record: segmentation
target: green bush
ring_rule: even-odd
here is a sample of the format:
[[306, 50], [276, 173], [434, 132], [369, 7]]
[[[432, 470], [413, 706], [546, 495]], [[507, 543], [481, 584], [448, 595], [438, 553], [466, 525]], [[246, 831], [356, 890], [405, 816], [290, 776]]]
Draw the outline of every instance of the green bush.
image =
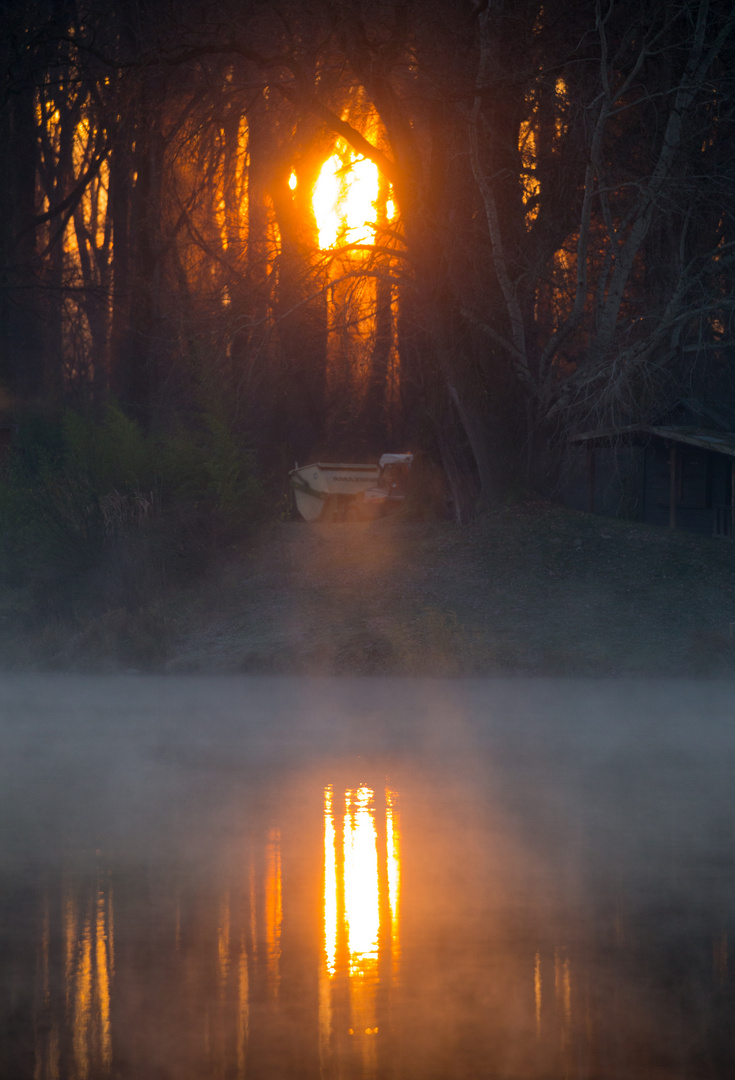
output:
[[0, 479], [0, 571], [7, 580], [22, 574], [36, 585], [85, 582], [104, 606], [133, 604], [176, 576], [203, 568], [212, 549], [239, 536], [259, 514], [262, 502], [250, 454], [240, 447], [225, 423], [206, 415], [194, 433], [182, 430], [164, 437], [147, 434], [112, 404], [95, 420], [70, 411], [58, 420], [40, 425], [34, 420], [22, 426], [14, 449]]

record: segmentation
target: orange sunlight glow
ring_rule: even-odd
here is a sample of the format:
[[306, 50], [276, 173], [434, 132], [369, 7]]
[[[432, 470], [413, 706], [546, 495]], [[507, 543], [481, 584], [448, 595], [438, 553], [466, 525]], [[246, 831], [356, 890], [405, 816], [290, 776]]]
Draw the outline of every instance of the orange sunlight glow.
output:
[[[346, 1051], [345, 1036], [349, 1039], [351, 1057], [362, 1062], [361, 1075], [367, 1080], [376, 1076], [377, 1069], [378, 1002], [381, 978], [379, 967], [381, 912], [387, 914], [381, 895], [387, 875], [387, 899], [391, 914], [391, 930], [395, 934], [400, 883], [398, 833], [393, 792], [386, 790], [386, 810], [387, 850], [381, 855], [379, 836], [379, 802], [374, 791], [365, 784], [344, 793], [344, 813], [340, 822], [331, 784], [324, 789], [324, 951], [319, 973], [319, 1044], [322, 1069], [332, 1076], [333, 1054]], [[345, 933], [345, 951], [337, 949], [341, 928]], [[345, 981], [335, 978], [341, 972], [347, 978], [348, 998], [344, 997]]]
[[[324, 845], [323, 881], [324, 887], [323, 958], [329, 978], [336, 974], [338, 965], [338, 944], [340, 925], [345, 929], [350, 976], [363, 975], [372, 970], [378, 959], [379, 939], [382, 917], [389, 918], [390, 952], [394, 970], [398, 962], [401, 894], [401, 834], [397, 795], [390, 787], [385, 788], [385, 850], [379, 855], [378, 822], [374, 791], [365, 784], [344, 793], [344, 814], [340, 822], [332, 784], [324, 789], [323, 827]], [[381, 863], [385, 877], [387, 909], [381, 914]]]
[[380, 917], [379, 911], [377, 838], [374, 818], [371, 809], [372, 790], [363, 785], [354, 792], [346, 792], [346, 810], [344, 822], [344, 872], [345, 918], [347, 924], [351, 971], [355, 971], [377, 960], [378, 941]]
[[281, 936], [283, 912], [282, 895], [281, 839], [279, 829], [270, 829], [266, 857], [265, 908], [268, 976], [269, 989], [274, 997], [278, 997], [280, 985]]
[[97, 997], [99, 1012], [99, 1024], [98, 1043], [103, 1066], [108, 1070], [112, 1062], [112, 1051], [110, 1021], [110, 974], [108, 966], [108, 954], [105, 912], [105, 898], [103, 892], [99, 890], [96, 908], [95, 943], [95, 958], [97, 978]]
[[332, 802], [332, 789], [330, 785], [325, 791], [324, 828], [324, 851], [325, 855], [324, 868], [325, 889], [324, 887], [325, 904], [324, 925], [327, 965], [330, 975], [335, 975], [338, 921], [337, 900], [337, 877], [335, 843], [335, 831]]
[[373, 162], [348, 150], [347, 145], [340, 141], [335, 152], [323, 165], [313, 190], [312, 203], [319, 233], [319, 245], [322, 250], [331, 249], [338, 245], [349, 244], [372, 243], [375, 235], [376, 215], [376, 203], [379, 192], [379, 170]]
[[399, 912], [400, 890], [400, 837], [397, 819], [396, 802], [396, 797], [393, 791], [386, 789], [386, 839], [387, 861], [388, 894], [391, 917], [391, 948], [393, 956], [394, 968], [397, 964], [399, 949]]
[[524, 203], [528, 208], [526, 212], [526, 228], [529, 230], [538, 215], [538, 207], [534, 202], [540, 192], [540, 183], [536, 174], [536, 137], [531, 121], [523, 121], [520, 127], [519, 148], [524, 171], [522, 175], [523, 189], [522, 197]]

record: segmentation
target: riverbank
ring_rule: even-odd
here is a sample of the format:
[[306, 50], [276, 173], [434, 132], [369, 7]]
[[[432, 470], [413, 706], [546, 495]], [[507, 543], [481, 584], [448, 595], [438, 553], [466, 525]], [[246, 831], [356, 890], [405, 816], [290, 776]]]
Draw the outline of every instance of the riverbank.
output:
[[735, 675], [735, 551], [731, 543], [574, 512], [541, 503], [506, 508], [469, 526], [391, 520], [318, 526], [292, 522], [269, 525], [244, 547], [232, 549], [200, 579], [147, 604], [84, 616], [28, 617], [21, 592], [4, 592], [0, 604], [0, 645], [5, 668], [53, 670], [428, 675]]

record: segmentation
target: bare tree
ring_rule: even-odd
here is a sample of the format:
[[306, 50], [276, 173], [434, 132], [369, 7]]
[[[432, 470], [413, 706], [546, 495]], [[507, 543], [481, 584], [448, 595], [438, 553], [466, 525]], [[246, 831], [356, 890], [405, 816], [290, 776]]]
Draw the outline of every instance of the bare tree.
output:
[[[564, 66], [558, 124], [565, 128], [564, 114], [573, 110], [585, 120], [564, 135], [574, 140], [572, 169], [562, 171], [573, 183], [569, 203], [578, 210], [540, 272], [521, 274], [506, 253], [496, 205], [495, 182], [483, 157], [483, 88], [489, 63], [491, 22], [489, 10], [481, 15], [481, 59], [471, 129], [473, 171], [482, 192], [495, 269], [501, 283], [508, 330], [498, 335], [497, 324], [487, 323], [487, 333], [503, 346], [532, 405], [534, 425], [562, 416], [567, 423], [589, 422], [590, 414], [609, 419], [635, 411], [659, 368], [677, 355], [684, 338], [722, 305], [722, 288], [712, 288], [714, 275], [730, 265], [731, 198], [722, 202], [716, 227], [711, 215], [706, 244], [696, 243], [704, 195], [710, 207], [714, 190], [720, 199], [731, 183], [731, 154], [721, 155], [733, 103], [732, 87], [723, 67], [723, 53], [730, 50], [735, 19], [732, 9], [703, 2], [662, 5], [635, 18], [628, 4], [597, 4], [581, 48]], [[544, 271], [561, 258], [562, 302], [545, 327], [543, 343], [529, 321], [535, 317], [528, 299], [538, 300]], [[546, 179], [538, 168], [539, 203], [545, 200]], [[650, 265], [662, 252], [661, 239], [666, 236], [665, 265]], [[565, 73], [574, 61], [579, 70], [569, 79]], [[540, 119], [533, 118], [541, 141]]]

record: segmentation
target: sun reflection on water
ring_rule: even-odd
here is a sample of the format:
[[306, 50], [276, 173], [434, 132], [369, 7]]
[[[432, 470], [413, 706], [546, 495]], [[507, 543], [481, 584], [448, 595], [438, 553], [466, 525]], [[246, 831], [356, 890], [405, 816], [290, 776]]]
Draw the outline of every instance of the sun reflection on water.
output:
[[397, 798], [395, 792], [386, 788], [386, 841], [388, 894], [391, 917], [391, 949], [394, 972], [397, 966], [400, 948], [399, 935], [400, 872], [400, 835], [397, 814]]
[[[113, 1056], [111, 1031], [112, 1007], [112, 984], [114, 976], [114, 947], [111, 887], [98, 886], [85, 902], [80, 903], [68, 892], [62, 903], [63, 1012], [71, 1030], [71, 1056], [75, 1080], [83, 1080], [92, 1075], [106, 1075], [111, 1069]], [[36, 1046], [37, 1066], [35, 1073], [39, 1080], [57, 1080], [60, 1075], [59, 1028], [49, 981], [50, 924], [47, 900], [44, 908], [42, 945], [43, 995], [46, 1022], [39, 1026], [39, 1039]]]
[[[580, 1073], [610, 1078], [606, 1056], [614, 1037], [637, 1064], [648, 1061], [645, 1039], [667, 1063], [668, 1034], [645, 1010], [618, 967], [601, 969], [587, 939], [576, 940], [576, 928], [550, 918], [542, 900], [527, 924], [515, 905], [517, 892], [510, 890], [507, 910], [489, 890], [505, 883], [494, 862], [473, 893], [470, 860], [461, 864], [467, 888], [458, 887], [454, 867], [468, 856], [460, 841], [467, 820], [456, 821], [425, 850], [414, 828], [418, 820], [430, 831], [432, 819], [414, 801], [414, 793], [368, 782], [312, 787], [292, 816], [265, 814], [253, 823], [215, 877], [186, 879], [162, 866], [157, 894], [141, 891], [139, 880], [96, 862], [42, 885], [32, 912], [32, 936], [16, 945], [15, 972], [27, 971], [34, 1063], [28, 1068], [4, 1068], [6, 1047], [0, 1044], [1, 1076], [33, 1076], [35, 1080], [111, 1080], [116, 1076], [196, 1076], [202, 1080], [245, 1080], [250, 1076], [290, 1076], [302, 1071], [327, 1080], [371, 1080], [396, 1073], [408, 1062], [410, 1075], [494, 1075], [496, 1055], [508, 1075], [559, 1080]], [[732, 930], [720, 920], [698, 939], [698, 970], [708, 978], [714, 1009], [730, 999], [732, 987]], [[605, 909], [603, 931], [625, 964], [630, 913]]]
[[319, 989], [320, 1051], [323, 1066], [336, 1054], [361, 1062], [362, 1076], [373, 1076], [377, 1065], [376, 1037], [380, 1030], [378, 998], [387, 973], [395, 973], [399, 948], [400, 834], [396, 796], [390, 788], [380, 793], [364, 784], [344, 792], [343, 812], [337, 812], [335, 792], [330, 784], [324, 792], [324, 947]]
[[272, 829], [269, 834], [266, 856], [265, 905], [266, 927], [266, 942], [268, 966], [268, 985], [273, 996], [278, 997], [280, 985], [281, 931], [283, 914], [282, 895], [281, 843], [279, 829]]
[[326, 963], [330, 975], [334, 975], [336, 968], [337, 926], [338, 921], [337, 906], [337, 877], [335, 843], [335, 832], [332, 801], [333, 795], [331, 785], [325, 789], [324, 820], [324, 924]]
[[541, 1028], [542, 985], [541, 976], [541, 961], [540, 952], [537, 951], [534, 960], [534, 989], [535, 1009], [536, 1031], [537, 1038], [540, 1038]]
[[377, 840], [373, 808], [371, 804], [373, 793], [371, 789], [362, 786], [355, 791], [346, 792], [343, 839], [344, 849], [344, 898], [350, 969], [350, 973], [365, 972], [377, 962], [378, 938], [380, 923]]
[[100, 889], [97, 900], [95, 938], [95, 958], [97, 978], [97, 996], [99, 1011], [99, 1035], [100, 1055], [103, 1067], [108, 1070], [112, 1061], [112, 1054], [110, 1028], [110, 973], [108, 967], [108, 936], [106, 932], [105, 917], [105, 898], [104, 894]]

